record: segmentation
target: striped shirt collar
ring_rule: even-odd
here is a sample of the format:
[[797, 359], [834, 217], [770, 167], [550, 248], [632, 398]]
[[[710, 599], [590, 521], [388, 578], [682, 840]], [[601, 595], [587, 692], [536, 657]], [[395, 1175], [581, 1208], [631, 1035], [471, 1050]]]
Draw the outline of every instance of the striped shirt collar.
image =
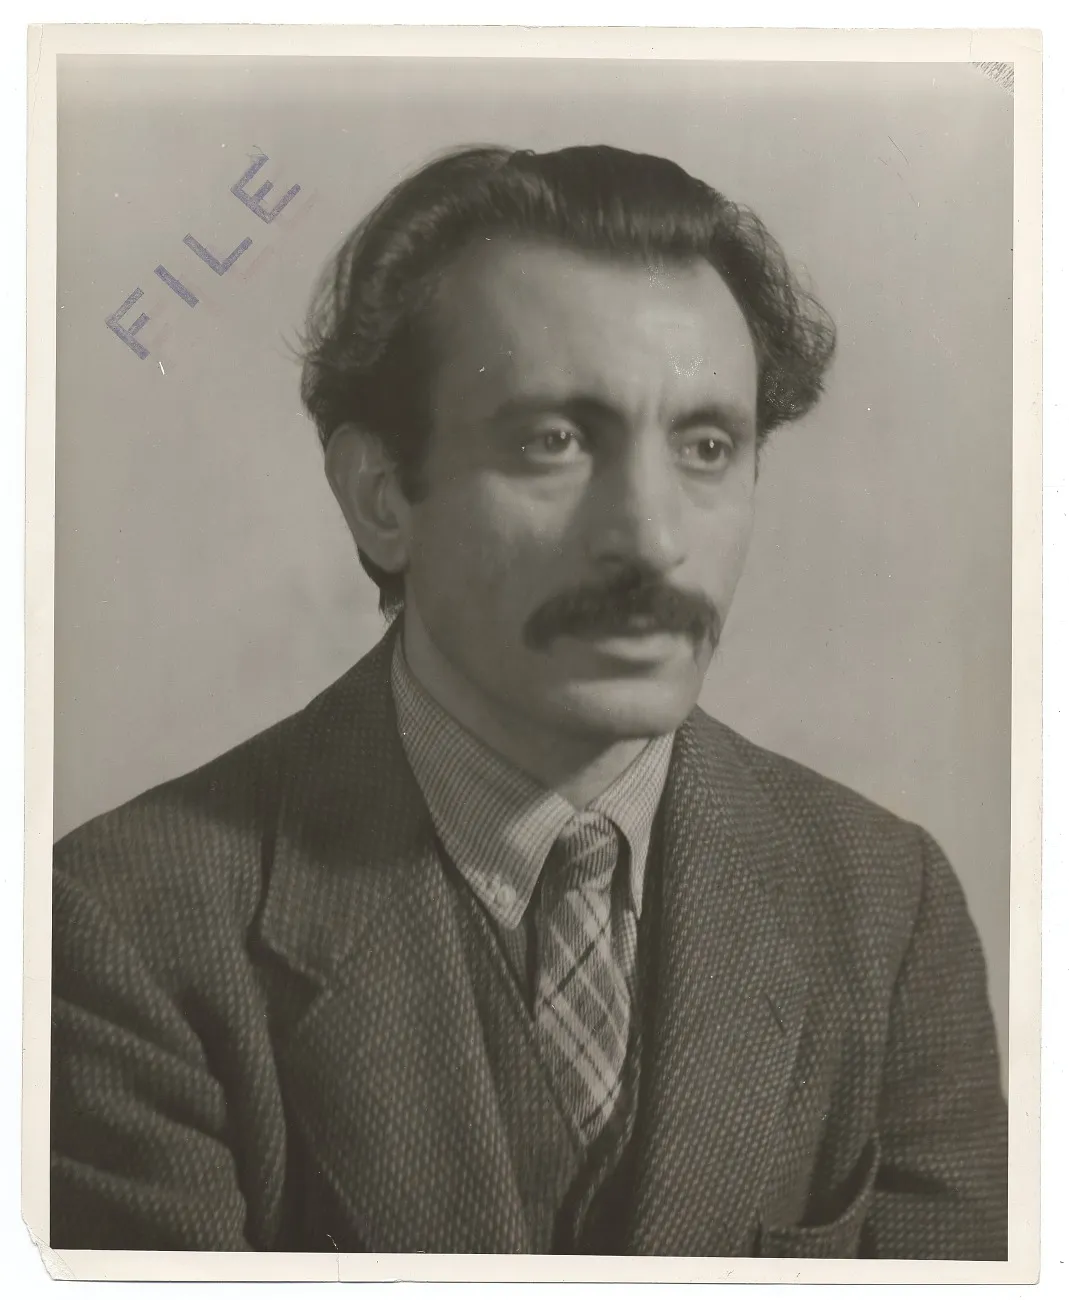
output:
[[[546, 858], [555, 840], [577, 811], [564, 797], [544, 787], [488, 748], [438, 704], [412, 674], [403, 652], [402, 637], [397, 635], [391, 666], [391, 683], [402, 744], [442, 845], [478, 898], [500, 925], [511, 930], [519, 924], [533, 895]], [[620, 776], [588, 808], [611, 819], [629, 845], [631, 901], [636, 915], [640, 915], [646, 864], [653, 824], [665, 782], [674, 739], [671, 734], [654, 738]]]

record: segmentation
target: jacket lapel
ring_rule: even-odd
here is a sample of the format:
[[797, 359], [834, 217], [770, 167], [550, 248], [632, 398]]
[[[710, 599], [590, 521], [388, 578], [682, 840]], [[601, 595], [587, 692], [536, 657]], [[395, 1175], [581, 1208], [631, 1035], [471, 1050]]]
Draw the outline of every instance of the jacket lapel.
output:
[[525, 1225], [450, 890], [437, 856], [429, 817], [400, 745], [388, 682], [394, 632], [366, 658], [307, 708], [286, 747], [283, 799], [261, 926], [262, 941], [313, 984], [312, 1001], [278, 1047], [284, 1093], [321, 1177], [345, 1212], [338, 1249], [451, 1252], [528, 1250]]
[[768, 798], [746, 766], [729, 731], [696, 710], [679, 732], [662, 808], [661, 897], [648, 976], [647, 1049], [636, 1138], [636, 1189], [629, 1248], [637, 1254], [729, 1256], [747, 1252], [783, 1111], [805, 1004], [806, 978], [788, 923], [784, 896], [793, 852]]

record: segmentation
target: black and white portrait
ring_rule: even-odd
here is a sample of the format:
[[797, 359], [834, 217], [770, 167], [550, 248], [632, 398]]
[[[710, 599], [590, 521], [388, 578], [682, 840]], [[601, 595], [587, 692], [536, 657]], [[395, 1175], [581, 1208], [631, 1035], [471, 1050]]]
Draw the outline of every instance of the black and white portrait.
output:
[[55, 637], [48, 1241], [53, 1250], [968, 1261], [1012, 1261], [1009, 1202], [1014, 148], [1014, 63], [793, 59], [526, 57], [515, 57], [60, 55], [56, 71]]

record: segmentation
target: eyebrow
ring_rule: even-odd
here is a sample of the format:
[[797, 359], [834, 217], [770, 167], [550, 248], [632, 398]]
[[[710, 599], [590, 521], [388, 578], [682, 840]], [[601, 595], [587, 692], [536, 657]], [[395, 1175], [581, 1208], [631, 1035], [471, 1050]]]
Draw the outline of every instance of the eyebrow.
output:
[[[499, 405], [488, 417], [490, 423], [496, 424], [524, 417], [552, 413], [564, 415], [578, 423], [626, 423], [626, 417], [620, 408], [596, 396], [585, 394], [546, 394], [527, 395], [508, 399]], [[741, 403], [727, 399], [703, 402], [677, 416], [671, 423], [671, 432], [680, 433], [708, 425], [714, 425], [739, 437], [752, 433], [756, 423], [756, 414]]]

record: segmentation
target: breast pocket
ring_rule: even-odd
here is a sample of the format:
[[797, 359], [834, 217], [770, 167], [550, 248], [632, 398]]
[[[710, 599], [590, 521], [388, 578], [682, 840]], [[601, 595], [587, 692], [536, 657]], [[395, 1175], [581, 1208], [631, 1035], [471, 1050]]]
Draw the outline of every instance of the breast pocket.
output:
[[832, 1221], [804, 1226], [763, 1224], [760, 1231], [757, 1254], [761, 1257], [800, 1258], [852, 1258], [857, 1256], [863, 1224], [873, 1201], [875, 1182], [880, 1156], [878, 1139], [874, 1136], [867, 1145], [849, 1182], [855, 1191], [845, 1209]]

